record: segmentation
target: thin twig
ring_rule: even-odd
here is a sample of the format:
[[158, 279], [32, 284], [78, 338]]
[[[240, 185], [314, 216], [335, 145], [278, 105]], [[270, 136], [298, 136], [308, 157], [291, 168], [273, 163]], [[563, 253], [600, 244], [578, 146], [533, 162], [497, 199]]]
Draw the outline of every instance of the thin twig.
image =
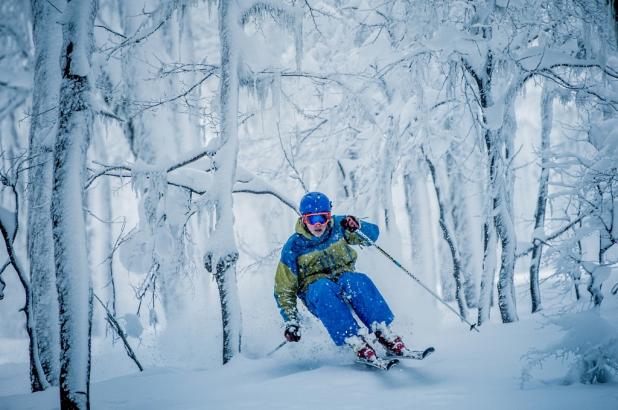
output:
[[[556, 238], [564, 233], [573, 226], [578, 223], [584, 218], [593, 212], [588, 212], [581, 215], [576, 219], [545, 238], [533, 238], [533, 241], [540, 241], [546, 244], [550, 241]], [[527, 255], [533, 250], [535, 245], [533, 244], [524, 251], [516, 255], [516, 259]]]
[[110, 325], [123, 342], [125, 350], [127, 354], [134, 362], [137, 366], [140, 371], [144, 370], [140, 362], [137, 358], [126, 337], [126, 332], [122, 328], [114, 316], [100, 298], [93, 292], [93, 295], [103, 308], [106, 313], [106, 320]]
[[102, 28], [108, 31], [113, 34], [121, 37], [125, 39], [127, 39], [128, 38], [124, 35], [113, 30], [108, 27], [103, 25], [99, 25], [95, 24], [94, 27]]
[[277, 198], [283, 203], [290, 208], [297, 214], [299, 214], [299, 212], [294, 204], [290, 202], [277, 193], [273, 191], [269, 190], [265, 190], [251, 189], [239, 188], [241, 189], [234, 189], [232, 193], [249, 193], [259, 195], [271, 195]]

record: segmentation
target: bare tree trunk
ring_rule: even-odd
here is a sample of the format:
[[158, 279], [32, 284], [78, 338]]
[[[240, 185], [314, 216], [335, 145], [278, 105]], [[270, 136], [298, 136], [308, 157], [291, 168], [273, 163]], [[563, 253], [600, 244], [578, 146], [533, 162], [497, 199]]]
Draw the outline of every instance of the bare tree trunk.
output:
[[[576, 300], [580, 300], [581, 296], [580, 286], [581, 280], [581, 266], [577, 266], [572, 273], [573, 278], [574, 282], [574, 288], [576, 296]], [[577, 257], [581, 260], [583, 253], [583, 249], [581, 240], [577, 240]], [[581, 220], [577, 225], [580, 230], [583, 224]], [[571, 229], [575, 235], [577, 231], [574, 225]], [[582, 209], [579, 209], [580, 214]]]
[[461, 269], [462, 264], [455, 236], [451, 225], [448, 220], [449, 211], [447, 211], [443, 196], [441, 192], [438, 179], [436, 174], [436, 170], [432, 162], [421, 147], [425, 160], [427, 164], [434, 183], [434, 187], [439, 209], [439, 223], [443, 236], [449, 247], [453, 266], [453, 276], [456, 284], [455, 295], [458, 304], [459, 312], [462, 317], [467, 318], [467, 312], [464, 289], [464, 281]]
[[501, 263], [497, 289], [498, 289], [498, 303], [500, 310], [503, 323], [510, 323], [518, 320], [516, 305], [514, 286], [515, 249], [514, 234], [514, 228], [512, 220], [512, 215], [507, 211], [505, 202], [505, 196], [503, 192], [495, 208], [496, 210], [495, 222], [501, 245]]
[[489, 320], [491, 308], [493, 300], [493, 292], [495, 280], [496, 262], [496, 250], [494, 247], [497, 243], [496, 238], [496, 234], [492, 218], [488, 216], [483, 226], [483, 241], [484, 245], [483, 264], [483, 269], [480, 286], [477, 323], [481, 325]]
[[549, 173], [548, 161], [553, 115], [553, 101], [554, 97], [549, 85], [546, 82], [543, 87], [541, 106], [541, 118], [542, 122], [541, 133], [541, 174], [539, 180], [539, 186], [535, 216], [535, 222], [533, 236], [533, 246], [529, 272], [530, 276], [530, 287], [532, 307], [532, 313], [542, 310], [540, 287], [539, 286], [539, 273], [543, 243], [536, 237], [543, 232], [548, 191]]
[[[440, 268], [438, 272], [441, 294], [442, 298], [447, 302], [451, 302], [456, 301], [457, 286], [453, 276], [454, 268], [450, 250], [447, 242], [438, 240], [436, 243], [437, 253], [437, 257], [440, 262]], [[438, 226], [443, 235], [442, 228], [438, 217]]]
[[9, 262], [13, 267], [17, 274], [25, 293], [25, 303], [23, 309], [26, 321], [26, 330], [28, 335], [29, 341], [30, 377], [32, 392], [40, 391], [50, 387], [40, 360], [37, 337], [37, 333], [35, 329], [35, 320], [33, 312], [32, 300], [30, 288], [30, 283], [25, 269], [16, 254], [14, 247], [14, 240], [17, 235], [18, 219], [17, 211], [19, 208], [19, 201], [16, 190], [15, 192], [16, 210], [13, 223], [15, 231], [11, 233], [0, 218], [0, 232], [4, 240]]
[[[30, 147], [31, 165], [29, 171], [28, 206], [28, 252], [30, 263], [30, 291], [34, 320], [34, 330], [37, 334], [38, 345], [34, 347], [38, 350], [41, 363], [48, 381], [55, 386], [59, 384], [59, 341], [58, 298], [55, 283], [54, 255], [51, 213], [51, 201], [53, 181], [53, 151], [57, 130], [58, 111], [57, 107], [60, 89], [60, 52], [62, 44], [62, 27], [55, 21], [61, 17], [60, 12], [45, 0], [32, 0], [34, 42], [35, 46], [35, 69], [30, 136]], [[64, 9], [64, 1], [58, 1], [56, 5], [60, 10]]]
[[[86, 219], [90, 268], [92, 273], [93, 287], [93, 293], [100, 296], [105, 302], [105, 308], [109, 310], [114, 317], [117, 313], [116, 306], [116, 292], [113, 273], [113, 247], [114, 242], [112, 232], [113, 218], [111, 196], [111, 178], [101, 178], [86, 191], [86, 199], [89, 211], [93, 216]], [[106, 164], [110, 162], [102, 138], [96, 138], [91, 142], [90, 154], [98, 161]], [[93, 335], [105, 333], [106, 321], [103, 316], [99, 322], [99, 315], [94, 315], [93, 322]], [[103, 135], [105, 131], [99, 127], [93, 133]]]
[[[406, 209], [410, 219], [410, 241], [413, 265], [415, 266], [419, 273], [431, 287], [436, 288], [436, 274], [439, 269], [439, 262], [434, 251], [434, 244], [437, 243], [433, 227], [433, 223], [429, 209], [428, 190], [426, 187], [425, 178], [414, 174], [412, 172], [420, 173], [419, 167], [415, 167], [404, 174], [404, 178], [406, 201]], [[436, 303], [435, 299], [431, 298], [427, 302]], [[427, 297], [423, 293], [420, 297]]]
[[105, 259], [101, 261], [103, 274], [103, 285], [106, 290], [107, 298], [106, 302], [109, 309], [115, 317], [117, 314], [117, 305], [116, 290], [113, 266], [113, 250], [112, 246], [113, 242], [112, 225], [113, 214], [112, 209], [111, 186], [109, 178], [105, 178], [102, 182], [100, 188], [100, 192], [101, 208], [103, 212], [102, 218], [105, 222], [102, 227], [102, 231], [100, 235], [102, 238], [101, 249], [101, 254]]
[[63, 30], [64, 39], [61, 57], [62, 80], [59, 103], [59, 126], [54, 155], [54, 181], [52, 199], [52, 216], [55, 260], [60, 316], [60, 404], [63, 409], [89, 409], [91, 345], [92, 297], [91, 280], [88, 261], [84, 207], [84, 184], [86, 153], [91, 137], [93, 122], [93, 111], [90, 105], [91, 89], [88, 79], [91, 69], [90, 64], [94, 42], [93, 30], [97, 7], [96, 0], [70, 0], [65, 11], [67, 18]]
[[[590, 275], [587, 287], [588, 291], [592, 297], [594, 306], [600, 306], [604, 298], [602, 287], [603, 283], [609, 275], [610, 269], [607, 265], [604, 254], [618, 242], [613, 238], [611, 230], [606, 229], [615, 223], [615, 209], [610, 210], [606, 210], [604, 214], [597, 217], [594, 223], [599, 231], [599, 247], [597, 264], [587, 264], [592, 266], [587, 268]], [[616, 201], [612, 193], [612, 198], [608, 203], [615, 205]], [[601, 218], [605, 218], [604, 222]], [[602, 189], [599, 186], [599, 191]]]
[[598, 280], [598, 277], [601, 276], [596, 269], [592, 269], [594, 270], [589, 271], [590, 275], [590, 278], [587, 286], [587, 290], [591, 295], [594, 306], [600, 306], [604, 298], [602, 293], [601, 288], [603, 282]]
[[391, 115], [389, 118], [389, 124], [386, 137], [383, 142], [380, 165], [378, 170], [377, 187], [377, 191], [379, 207], [379, 218], [374, 221], [382, 221], [387, 234], [397, 237], [399, 236], [395, 219], [395, 214], [393, 208], [392, 191], [394, 171], [396, 166], [399, 144], [399, 117]]
[[501, 241], [501, 259], [500, 276], [498, 285], [499, 303], [503, 323], [518, 321], [514, 275], [516, 260], [516, 250], [517, 238], [514, 219], [515, 214], [513, 200], [515, 179], [510, 167], [514, 152], [513, 141], [516, 130], [515, 99], [517, 92], [521, 85], [515, 82], [506, 92], [503, 98], [505, 110], [502, 125], [497, 136], [497, 141], [503, 144], [503, 155], [499, 174], [500, 178], [498, 186], [499, 200], [500, 205], [495, 215], [496, 223]]
[[[484, 251], [483, 258], [483, 273], [481, 281], [481, 292], [479, 300], [478, 319], [479, 326], [488, 320], [493, 299], [493, 290], [496, 266], [496, 249], [497, 243], [495, 219], [496, 203], [496, 184], [497, 160], [494, 145], [494, 134], [486, 127], [484, 133], [484, 139], [488, 164], [485, 193], [487, 202], [485, 208], [486, 217], [483, 228]], [[488, 51], [485, 62], [483, 72], [478, 73], [470, 67], [469, 71], [476, 81], [480, 97], [480, 105], [483, 115], [483, 125], [487, 124], [487, 119], [485, 115], [486, 109], [493, 104], [491, 97], [492, 76], [494, 69], [492, 52]]]
[[478, 306], [477, 275], [474, 274], [472, 250], [476, 243], [472, 239], [472, 234], [470, 231], [470, 225], [467, 202], [468, 200], [464, 192], [466, 186], [463, 180], [461, 170], [455, 168], [456, 163], [453, 154], [453, 146], [448, 152], [446, 157], [447, 165], [447, 172], [449, 176], [449, 186], [451, 210], [454, 231], [457, 238], [461, 257], [462, 271], [463, 276], [466, 302], [468, 308], [475, 308]]
[[[507, 177], [507, 170], [504, 164], [506, 160], [502, 155], [503, 150], [507, 156], [509, 147], [504, 146], [502, 131], [495, 132], [487, 127], [487, 109], [493, 105], [491, 94], [492, 90], [492, 79], [494, 72], [493, 52], [489, 50], [486, 57], [483, 72], [478, 74], [469, 64], [467, 68], [477, 83], [480, 97], [480, 107], [482, 112], [486, 153], [488, 161], [488, 192], [492, 203], [490, 209], [491, 217], [500, 242], [501, 256], [498, 285], [498, 302], [503, 322], [506, 323], [518, 321], [515, 302], [514, 281], [515, 251], [516, 239], [512, 217], [512, 209], [508, 184], [513, 181]], [[489, 252], [493, 252], [492, 244], [485, 244], [485, 257], [489, 257]], [[484, 230], [486, 240], [491, 238], [489, 227], [485, 226]], [[505, 118], [506, 122], [514, 120], [510, 111]], [[489, 278], [488, 273], [484, 273], [485, 279]], [[490, 267], [490, 264], [484, 262], [484, 266]], [[512, 106], [506, 108], [512, 111]]]

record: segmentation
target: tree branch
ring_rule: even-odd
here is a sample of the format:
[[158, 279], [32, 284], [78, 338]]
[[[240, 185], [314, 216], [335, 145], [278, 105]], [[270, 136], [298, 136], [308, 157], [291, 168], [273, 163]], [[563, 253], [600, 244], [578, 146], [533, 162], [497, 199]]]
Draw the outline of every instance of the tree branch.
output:
[[[555, 239], [564, 233], [587, 216], [588, 216], [593, 212], [588, 212], [581, 215], [573, 221], [544, 238], [539, 238], [537, 237], [533, 238], [533, 242], [538, 240], [544, 242], [542, 243], [547, 243], [552, 240]], [[534, 245], [532, 245], [522, 252], [518, 253], [515, 258], [519, 258], [525, 256], [531, 252], [534, 248]]]
[[300, 214], [295, 205], [290, 201], [283, 197], [279, 194], [273, 191], [269, 190], [263, 190], [247, 188], [237, 188], [233, 190], [233, 193], [249, 193], [259, 195], [271, 195], [280, 200], [284, 204], [294, 211], [296, 214], [300, 215]]
[[124, 347], [127, 354], [134, 362], [140, 371], [144, 370], [140, 362], [136, 356], [127, 339], [126, 334], [114, 316], [100, 298], [93, 292], [93, 295], [100, 304], [106, 313], [106, 320], [123, 342]]

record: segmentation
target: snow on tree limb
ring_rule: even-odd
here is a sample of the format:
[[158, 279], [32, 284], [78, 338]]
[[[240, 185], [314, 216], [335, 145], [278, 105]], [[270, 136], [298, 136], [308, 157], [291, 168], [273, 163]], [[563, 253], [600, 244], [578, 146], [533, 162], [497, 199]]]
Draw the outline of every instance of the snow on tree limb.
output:
[[[135, 32], [130, 35], [126, 33], [121, 36], [125, 39], [118, 44], [105, 50], [108, 60], [117, 52], [124, 48], [134, 46], [145, 41], [169, 22], [175, 12], [184, 6], [190, 4], [191, 0], [171, 0], [163, 2], [161, 6], [153, 11], [143, 13], [149, 17], [141, 23]], [[113, 33], [119, 35], [121, 33]]]
[[238, 193], [246, 193], [271, 195], [276, 198], [285, 205], [291, 209], [297, 214], [300, 214], [294, 201], [283, 194], [269, 183], [253, 174], [243, 167], [239, 166], [237, 170], [236, 183], [233, 192]]
[[[562, 235], [570, 229], [592, 213], [592, 211], [584, 213], [563, 227], [558, 229], [552, 233], [549, 234], [537, 235], [536, 234], [532, 241], [540, 241], [546, 244]], [[524, 250], [519, 252], [516, 256], [519, 258], [528, 255], [533, 249], [535, 246], [531, 245]]]

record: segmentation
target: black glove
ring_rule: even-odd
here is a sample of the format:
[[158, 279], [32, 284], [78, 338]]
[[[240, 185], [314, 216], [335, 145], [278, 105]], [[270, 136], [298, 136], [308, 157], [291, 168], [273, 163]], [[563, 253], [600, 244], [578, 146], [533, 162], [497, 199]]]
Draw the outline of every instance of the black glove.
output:
[[342, 219], [340, 223], [342, 227], [350, 232], [354, 232], [359, 229], [360, 225], [359, 221], [356, 217], [351, 215], [347, 215], [344, 219]]
[[286, 326], [286, 328], [284, 334], [285, 339], [289, 342], [298, 342], [301, 338], [300, 329], [298, 325], [294, 324], [290, 324]]

